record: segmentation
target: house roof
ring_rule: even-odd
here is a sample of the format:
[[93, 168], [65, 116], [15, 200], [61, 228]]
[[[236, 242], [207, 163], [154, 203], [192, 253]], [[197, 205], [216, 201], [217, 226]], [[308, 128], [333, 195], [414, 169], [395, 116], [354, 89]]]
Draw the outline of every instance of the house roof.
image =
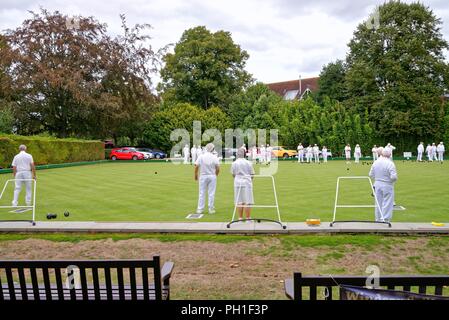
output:
[[286, 93], [290, 98], [294, 95], [294, 98], [298, 98], [303, 95], [305, 91], [309, 90], [313, 92], [317, 91], [318, 87], [318, 81], [319, 77], [309, 78], [301, 79], [301, 94], [299, 91], [299, 79], [288, 81], [281, 82], [271, 83], [266, 84], [269, 88], [278, 94], [284, 97], [286, 96]]

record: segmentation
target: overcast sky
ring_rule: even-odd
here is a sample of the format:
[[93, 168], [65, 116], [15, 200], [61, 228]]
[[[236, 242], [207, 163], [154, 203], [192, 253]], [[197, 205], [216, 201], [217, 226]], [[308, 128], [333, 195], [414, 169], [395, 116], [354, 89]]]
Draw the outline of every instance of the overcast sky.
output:
[[[176, 43], [180, 38], [184, 30], [203, 24], [211, 31], [223, 30], [231, 32], [234, 41], [250, 54], [246, 67], [254, 78], [265, 83], [297, 79], [300, 75], [304, 78], [318, 75], [323, 65], [331, 61], [344, 58], [347, 50], [347, 45], [357, 25], [366, 19], [382, 1], [370, 0], [239, 0], [81, 0], [62, 1], [51, 0], [0, 0], [0, 30], [18, 27], [22, 21], [30, 16], [28, 10], [37, 11], [42, 7], [52, 11], [58, 10], [66, 14], [75, 15], [94, 16], [101, 22], [107, 23], [109, 32], [113, 34], [120, 32], [120, 13], [126, 14], [129, 25], [137, 23], [150, 23], [153, 27], [151, 34], [153, 38], [152, 44], [155, 49], [170, 43]], [[424, 4], [430, 7], [443, 22], [443, 32], [445, 39], [449, 41], [449, 6], [447, 0], [423, 0]]]

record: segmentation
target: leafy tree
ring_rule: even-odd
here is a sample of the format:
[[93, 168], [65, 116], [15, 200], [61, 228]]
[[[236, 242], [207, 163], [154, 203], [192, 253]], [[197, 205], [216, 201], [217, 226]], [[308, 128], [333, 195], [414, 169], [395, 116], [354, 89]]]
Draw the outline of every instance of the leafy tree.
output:
[[232, 95], [237, 94], [251, 82], [251, 75], [244, 70], [246, 62], [249, 56], [246, 51], [242, 50], [239, 45], [235, 44], [229, 32], [219, 31], [212, 33], [203, 26], [199, 26], [185, 31], [174, 49], [174, 53], [167, 53], [164, 58], [165, 65], [161, 72], [162, 81], [158, 88], [163, 94], [164, 100], [175, 102], [187, 102], [207, 109], [214, 105], [225, 109]]
[[407, 4], [397, 1], [391, 1], [378, 7], [380, 25], [376, 29], [365, 23], [359, 25], [349, 45], [350, 51], [346, 59], [347, 69], [345, 81], [348, 98], [346, 102], [361, 114], [368, 112], [370, 120], [379, 137], [385, 140], [395, 140], [400, 149], [414, 148], [419, 140], [432, 137], [441, 137], [444, 131], [443, 122], [444, 110], [440, 98], [449, 83], [449, 68], [444, 58], [444, 50], [449, 48], [441, 33], [441, 20], [435, 17], [432, 11], [420, 3]]
[[156, 101], [150, 91], [151, 81], [149, 76], [153, 70], [150, 64], [158, 57], [148, 45], [149, 36], [140, 33], [148, 25], [138, 25], [131, 29], [126, 26], [124, 16], [122, 16], [124, 35], [112, 38], [106, 34], [106, 26], [91, 17], [77, 17], [69, 24], [71, 18], [58, 12], [51, 13], [43, 9], [38, 13], [32, 13], [32, 18], [25, 20], [21, 26], [6, 33], [5, 38], [10, 49], [5, 60], [9, 59], [11, 63], [7, 71], [8, 75], [15, 80], [12, 87], [17, 107], [14, 110], [18, 132], [24, 134], [39, 133], [45, 131], [58, 136], [102, 137], [119, 134], [122, 128], [131, 128], [134, 118], [140, 118], [139, 111], [146, 110]]
[[320, 103], [323, 103], [323, 101], [326, 96], [332, 99], [339, 101], [343, 101], [345, 98], [345, 87], [344, 83], [345, 77], [345, 68], [343, 60], [338, 60], [335, 62], [331, 62], [323, 67], [320, 73], [319, 78], [319, 89], [317, 93], [317, 98]]

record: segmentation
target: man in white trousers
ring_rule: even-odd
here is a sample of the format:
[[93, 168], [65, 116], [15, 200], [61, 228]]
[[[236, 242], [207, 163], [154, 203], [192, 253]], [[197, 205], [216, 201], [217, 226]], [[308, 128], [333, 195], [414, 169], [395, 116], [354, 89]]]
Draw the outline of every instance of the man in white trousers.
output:
[[444, 160], [444, 156], [445, 148], [443, 142], [439, 142], [441, 143], [437, 146], [438, 160], [438, 161], [443, 162]]
[[189, 164], [190, 154], [190, 149], [188, 144], [187, 143], [183, 149], [184, 164]]
[[[214, 150], [214, 146], [211, 142], [205, 146], [206, 153], [200, 155], [197, 160], [195, 164], [194, 177], [197, 182], [199, 179], [199, 194], [198, 205], [196, 213], [201, 214], [203, 213], [205, 207], [205, 203], [206, 191], [208, 195], [208, 211], [210, 215], [215, 213], [214, 201], [216, 188], [216, 181], [220, 170], [219, 161], [217, 157], [212, 153]], [[200, 173], [200, 177], [198, 177], [199, 171]]]
[[323, 162], [326, 163], [327, 161], [328, 153], [327, 148], [328, 147], [324, 146], [323, 145], [322, 149], [321, 153], [322, 151]]
[[417, 148], [417, 160], [418, 162], [422, 162], [422, 156], [424, 152], [424, 147], [423, 142], [420, 142], [420, 143]]
[[238, 205], [237, 210], [239, 216], [239, 220], [243, 220], [243, 213], [244, 211], [247, 219], [251, 219], [251, 207], [254, 203], [253, 192], [253, 187], [252, 180], [255, 173], [253, 167], [252, 163], [248, 161], [244, 158], [245, 152], [242, 148], [237, 150], [237, 159], [233, 163], [231, 167], [231, 173], [234, 178], [234, 201], [235, 205]]
[[346, 162], [347, 164], [350, 163], [351, 157], [351, 149], [350, 144], [347, 144], [345, 147], [344, 151], [345, 153]]
[[266, 161], [266, 149], [264, 145], [263, 144], [260, 148], [260, 158], [259, 163], [264, 164]]
[[194, 165], [196, 161], [197, 157], [197, 149], [195, 145], [194, 144], [190, 151], [191, 155], [191, 163]]
[[428, 161], [432, 161], [432, 148], [429, 143], [426, 148], [426, 152], [428, 160]]
[[376, 203], [375, 216], [376, 221], [383, 221], [390, 222], [392, 218], [394, 203], [394, 185], [398, 178], [396, 168], [394, 162], [390, 160], [391, 156], [391, 151], [388, 149], [384, 149], [380, 158], [374, 162], [369, 173], [370, 177], [375, 180], [374, 187], [378, 205]]
[[355, 163], [359, 163], [359, 159], [361, 158], [361, 149], [359, 144], [356, 144], [354, 151], [354, 153]]
[[319, 163], [319, 148], [316, 143], [315, 145], [314, 143], [313, 150], [312, 148], [313, 152], [314, 162], [317, 163]]
[[377, 160], [378, 156], [377, 150], [377, 146], [375, 144], [372, 149], [372, 151], [373, 161]]
[[[25, 145], [19, 145], [19, 153], [14, 158], [12, 163], [14, 179], [17, 179], [15, 182], [14, 197], [12, 203], [13, 206], [18, 206], [18, 201], [19, 195], [21, 191], [22, 186], [24, 183], [26, 188], [26, 192], [25, 201], [27, 206], [31, 205], [32, 190], [31, 189], [32, 183], [31, 179], [36, 180], [36, 172], [33, 157], [25, 151], [28, 149]], [[24, 181], [19, 179], [29, 179], [29, 181]]]
[[385, 146], [384, 150], [386, 150], [390, 151], [391, 157], [390, 155], [390, 160], [393, 160], [393, 153], [396, 148], [395, 146], [391, 145], [391, 143], [388, 143], [387, 146]]
[[309, 145], [306, 150], [306, 159], [307, 163], [311, 163], [313, 155], [313, 149], [311, 145]]
[[432, 143], [431, 150], [432, 158], [432, 162], [433, 160], [438, 161], [437, 152], [437, 148], [435, 143]]
[[266, 160], [267, 164], [270, 164], [271, 163], [272, 153], [273, 148], [268, 144], [267, 143], [266, 152]]
[[302, 144], [303, 143], [299, 143], [298, 148], [297, 146], [298, 156], [298, 162], [304, 162], [304, 148]]

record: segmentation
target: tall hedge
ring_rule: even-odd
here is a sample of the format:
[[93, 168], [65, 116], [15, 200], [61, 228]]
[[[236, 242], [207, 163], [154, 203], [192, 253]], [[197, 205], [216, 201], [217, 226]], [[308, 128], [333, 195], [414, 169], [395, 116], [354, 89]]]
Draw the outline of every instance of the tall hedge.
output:
[[94, 141], [70, 139], [59, 139], [51, 137], [33, 136], [2, 135], [0, 138], [0, 166], [4, 168], [10, 167], [12, 161], [15, 154], [17, 154], [19, 145], [24, 144], [27, 146], [27, 150], [33, 157], [36, 165], [54, 164], [76, 162], [102, 160], [104, 159], [104, 144], [100, 141]]

